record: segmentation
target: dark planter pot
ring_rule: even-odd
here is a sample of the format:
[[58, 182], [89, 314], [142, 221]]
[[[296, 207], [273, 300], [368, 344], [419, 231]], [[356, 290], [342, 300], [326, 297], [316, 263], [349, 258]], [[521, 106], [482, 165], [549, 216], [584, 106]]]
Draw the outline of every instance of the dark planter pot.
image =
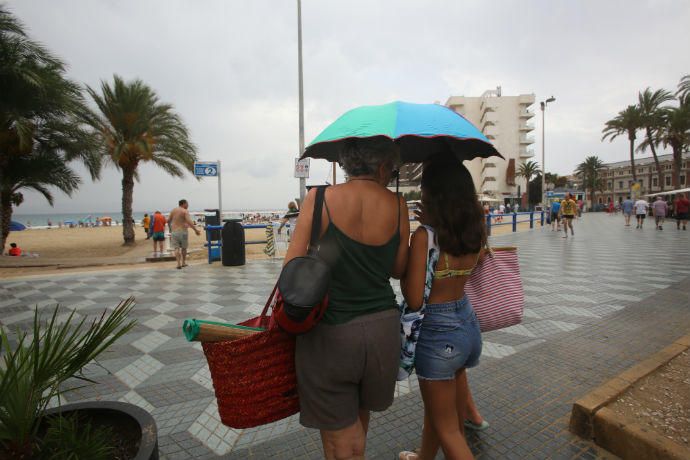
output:
[[76, 412], [92, 419], [107, 420], [125, 431], [129, 432], [134, 440], [139, 445], [135, 455], [131, 460], [158, 460], [159, 456], [158, 449], [157, 429], [154, 418], [145, 410], [135, 405], [129, 403], [110, 401], [101, 402], [94, 401], [92, 402], [74, 403], [51, 409], [46, 412], [47, 416], [55, 415], [59, 413], [65, 415]]

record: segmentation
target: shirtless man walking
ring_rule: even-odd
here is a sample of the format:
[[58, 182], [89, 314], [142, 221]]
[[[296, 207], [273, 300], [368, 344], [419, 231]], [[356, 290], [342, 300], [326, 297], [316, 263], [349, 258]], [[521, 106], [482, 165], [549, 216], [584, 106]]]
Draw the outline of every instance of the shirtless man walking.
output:
[[187, 266], [186, 261], [188, 242], [188, 228], [192, 228], [198, 236], [200, 232], [197, 228], [188, 211], [188, 203], [184, 198], [178, 201], [178, 207], [172, 210], [169, 216], [168, 221], [171, 231], [171, 238], [172, 248], [174, 249], [177, 262], [177, 269]]

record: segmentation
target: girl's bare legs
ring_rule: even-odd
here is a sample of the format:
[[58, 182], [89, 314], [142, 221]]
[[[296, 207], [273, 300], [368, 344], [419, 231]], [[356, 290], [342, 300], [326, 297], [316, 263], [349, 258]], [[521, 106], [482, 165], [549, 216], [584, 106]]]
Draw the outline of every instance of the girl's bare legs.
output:
[[467, 414], [465, 419], [468, 420], [476, 425], [481, 425], [483, 422], [483, 418], [479, 412], [473, 399], [472, 394], [467, 381], [467, 372], [463, 372], [463, 377], [461, 377], [465, 379], [465, 384], [467, 387], [467, 393], [468, 397], [467, 406]]
[[420, 379], [419, 383], [425, 407], [425, 421], [420, 458], [426, 460], [434, 459], [440, 445], [447, 460], [462, 460], [474, 458], [465, 440], [463, 423], [467, 410], [467, 383], [465, 369], [457, 371], [455, 380], [432, 381]]
[[365, 456], [366, 442], [366, 438], [370, 417], [369, 411], [360, 410], [358, 420], [352, 425], [343, 429], [333, 431], [321, 430], [321, 437], [325, 460], [364, 460]]

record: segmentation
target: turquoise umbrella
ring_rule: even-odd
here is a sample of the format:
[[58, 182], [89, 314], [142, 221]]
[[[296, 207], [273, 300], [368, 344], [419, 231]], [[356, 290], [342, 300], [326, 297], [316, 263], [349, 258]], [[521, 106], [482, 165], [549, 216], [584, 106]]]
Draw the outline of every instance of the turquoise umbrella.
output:
[[302, 157], [320, 158], [337, 162], [340, 152], [350, 139], [369, 139], [383, 136], [394, 140], [400, 149], [401, 161], [405, 163], [416, 163], [424, 161], [433, 154], [440, 153], [455, 155], [459, 160], [470, 160], [477, 157], [502, 156], [495, 148], [484, 134], [461, 115], [449, 108], [438, 104], [419, 104], [398, 101], [387, 104], [374, 106], [364, 106], [348, 111], [325, 129], [307, 147]]

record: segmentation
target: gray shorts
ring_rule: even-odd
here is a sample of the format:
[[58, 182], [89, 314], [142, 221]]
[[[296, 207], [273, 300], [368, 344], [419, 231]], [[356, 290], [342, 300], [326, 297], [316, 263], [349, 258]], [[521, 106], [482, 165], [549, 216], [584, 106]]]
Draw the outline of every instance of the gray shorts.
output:
[[179, 248], [183, 249], [187, 249], [188, 245], [188, 231], [176, 231], [171, 233], [171, 244], [173, 249], [177, 249]]
[[393, 403], [401, 346], [399, 330], [400, 326], [398, 309], [392, 308], [384, 311], [358, 317], [345, 324], [333, 325], [320, 323], [308, 333], [297, 337], [295, 358], [300, 408], [300, 423], [306, 427], [331, 431], [345, 428], [355, 423], [361, 410], [384, 411]]

